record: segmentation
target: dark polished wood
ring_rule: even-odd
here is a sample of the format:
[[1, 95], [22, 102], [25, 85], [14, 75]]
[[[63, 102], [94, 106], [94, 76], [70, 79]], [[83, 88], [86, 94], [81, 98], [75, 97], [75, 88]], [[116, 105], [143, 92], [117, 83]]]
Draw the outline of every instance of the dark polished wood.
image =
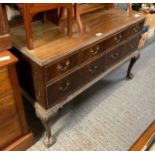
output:
[[[19, 89], [19, 86], [16, 73], [15, 64], [17, 61], [16, 57], [15, 57], [10, 53], [8, 51], [4, 51], [0, 53], [0, 102], [0, 150], [4, 150], [6, 147], [11, 146], [9, 147], [13, 149], [12, 143], [16, 141], [26, 135], [30, 133], [27, 125], [24, 110], [22, 101]], [[25, 146], [25, 150], [26, 149], [32, 144], [32, 135], [31, 136], [25, 140], [27, 140], [31, 139], [30, 141], [31, 141], [30, 145], [26, 144], [24, 140], [17, 144]], [[10, 57], [8, 60], [1, 60], [3, 58], [7, 56]], [[15, 146], [18, 147], [18, 145]]]
[[80, 63], [78, 62], [80, 58], [79, 53], [76, 53], [68, 57], [64, 58], [63, 59], [52, 63], [46, 66], [44, 70], [45, 72], [45, 80], [48, 82], [50, 82], [51, 79], [55, 79], [54, 78], [59, 76], [65, 73], [73, 68], [74, 68]]
[[105, 66], [105, 56], [103, 56], [98, 59], [81, 68], [79, 71], [79, 78], [77, 78], [81, 80], [80, 81], [79, 85], [80, 87], [84, 85], [93, 79], [94, 79], [100, 74], [104, 72]]
[[[46, 32], [47, 28], [41, 30], [46, 34], [44, 37], [47, 43], [41, 44], [43, 43], [41, 39], [35, 41], [38, 47], [33, 50], [29, 50], [25, 47], [20, 27], [12, 29], [12, 36], [14, 39], [14, 47], [11, 51], [19, 58], [19, 62], [17, 65], [20, 82], [20, 84], [23, 89], [23, 93], [34, 105], [37, 115], [43, 123], [46, 130], [46, 134], [44, 142], [47, 147], [54, 143], [54, 138], [52, 138], [49, 122], [55, 116], [57, 112], [62, 106], [95, 83], [116, 68], [125, 62], [134, 59], [138, 54], [137, 48], [142, 31], [143, 23], [144, 25], [144, 16], [139, 16], [137, 17], [133, 14], [129, 16], [127, 12], [119, 10], [115, 10], [105, 11], [101, 10], [98, 12], [92, 12], [84, 16], [81, 16], [86, 26], [87, 34], [79, 35], [78, 31], [74, 32], [72, 38], [66, 37], [64, 32], [56, 29], [49, 26], [50, 30]], [[48, 35], [51, 39], [53, 36], [53, 41], [48, 42]], [[130, 73], [132, 66], [130, 65], [128, 70], [128, 74]], [[35, 31], [40, 30], [38, 22], [38, 29]], [[19, 30], [21, 35], [17, 35]], [[17, 39], [19, 36], [21, 39]]]

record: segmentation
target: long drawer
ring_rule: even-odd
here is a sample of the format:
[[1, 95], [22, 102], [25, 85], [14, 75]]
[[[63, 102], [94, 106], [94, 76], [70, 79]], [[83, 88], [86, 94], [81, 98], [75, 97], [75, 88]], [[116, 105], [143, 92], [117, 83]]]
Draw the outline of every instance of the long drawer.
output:
[[104, 72], [105, 56], [102, 56], [102, 57], [96, 60], [91, 63], [90, 63], [84, 67], [79, 70], [79, 76], [80, 78], [79, 77], [80, 81], [80, 85], [83, 85], [87, 83], [91, 80], [98, 76], [100, 73]]
[[78, 72], [74, 72], [72, 73], [66, 77], [48, 86], [47, 87], [47, 94], [48, 106], [54, 105], [55, 104], [59, 101], [61, 100], [73, 91], [79, 86], [79, 83]]
[[111, 67], [123, 59], [128, 55], [137, 49], [138, 44], [140, 37], [139, 33], [136, 37], [132, 37], [129, 41], [118, 46], [112, 50], [107, 51], [108, 53], [97, 58], [92, 61], [88, 62], [87, 65], [86, 65], [79, 69], [74, 71], [70, 74], [65, 75], [65, 77], [63, 77], [59, 80], [58, 80], [47, 86], [47, 93], [48, 107], [52, 106], [59, 102], [63, 100], [74, 91], [86, 84], [90, 81], [97, 77], [98, 75], [102, 73], [107, 69]]
[[48, 86], [47, 87], [48, 106], [52, 106], [56, 104], [58, 102], [62, 100], [76, 90], [86, 83], [93, 79], [98, 75], [104, 71], [104, 56], [102, 56], [102, 57], [90, 63], [78, 70], [72, 73], [64, 78], [61, 79]]

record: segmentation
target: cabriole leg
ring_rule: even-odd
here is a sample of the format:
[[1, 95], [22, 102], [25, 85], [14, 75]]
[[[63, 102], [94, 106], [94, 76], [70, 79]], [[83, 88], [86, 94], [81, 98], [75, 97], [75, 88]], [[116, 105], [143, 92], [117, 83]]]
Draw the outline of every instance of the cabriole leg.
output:
[[52, 110], [49, 112], [42, 108], [39, 104], [40, 103], [36, 103], [35, 106], [35, 111], [36, 115], [41, 121], [45, 129], [45, 133], [43, 142], [45, 146], [46, 148], [47, 146], [47, 148], [51, 146], [56, 142], [56, 138], [52, 135], [51, 131], [51, 127], [54, 121], [54, 119], [57, 113], [57, 110]]
[[129, 65], [127, 72], [127, 74], [126, 78], [128, 79], [132, 79], [134, 77], [132, 73], [131, 72], [132, 69], [137, 60], [139, 59], [140, 55], [139, 53], [137, 56], [132, 58]]
[[48, 148], [54, 144], [56, 140], [55, 139], [52, 135], [51, 130], [51, 126], [49, 121], [42, 121], [43, 126], [44, 124], [45, 129], [45, 133], [43, 142], [46, 147]]

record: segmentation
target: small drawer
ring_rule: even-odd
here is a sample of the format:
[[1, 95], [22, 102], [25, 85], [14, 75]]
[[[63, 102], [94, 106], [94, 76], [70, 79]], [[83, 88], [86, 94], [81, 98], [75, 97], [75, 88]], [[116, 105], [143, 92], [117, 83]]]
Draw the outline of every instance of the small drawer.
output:
[[85, 48], [81, 50], [82, 52], [82, 62], [83, 62], [90, 59], [95, 57], [102, 53], [104, 53], [106, 49], [106, 46], [105, 41], [103, 41], [101, 42], [96, 44], [89, 47]]
[[128, 31], [127, 29], [114, 35], [106, 40], [106, 49], [107, 49], [114, 48], [112, 47], [119, 45], [123, 40], [124, 42], [127, 38], [128, 33], [127, 35]]
[[128, 36], [131, 37], [135, 35], [141, 31], [142, 31], [143, 26], [144, 22], [143, 20], [142, 22], [140, 22], [129, 27]]
[[6, 95], [6, 93], [12, 90], [11, 82], [10, 82], [8, 73], [7, 68], [2, 68], [4, 69], [0, 69], [0, 98], [1, 98]]
[[21, 125], [20, 124], [19, 119], [17, 115], [15, 115], [9, 119], [5, 120], [5, 122], [1, 123], [0, 126], [0, 150], [1, 150], [6, 146], [10, 144], [17, 139], [22, 135]]
[[70, 70], [78, 65], [79, 56], [78, 56], [79, 54], [77, 53], [71, 56], [67, 57], [66, 57], [53, 63], [53, 64], [46, 66], [44, 70], [45, 72], [45, 78], [46, 82], [48, 82], [55, 78], [56, 77]]
[[89, 82], [89, 81], [93, 79], [101, 73], [104, 72], [105, 56], [102, 56], [102, 57], [87, 65], [81, 69], [79, 71], [80, 81], [81, 85], [83, 85]]
[[0, 100], [0, 124], [2, 121], [6, 121], [8, 117], [9, 117], [15, 114], [16, 112], [16, 107], [14, 98], [12, 94], [9, 95], [1, 99]]
[[48, 107], [55, 105], [57, 102], [61, 100], [69, 94], [73, 92], [77, 87], [78, 89], [79, 84], [79, 80], [80, 81], [78, 77], [78, 73], [76, 72], [74, 72], [72, 73], [66, 77], [48, 86], [47, 87], [47, 93], [48, 103]]
[[106, 69], [112, 66], [118, 62], [122, 59], [124, 55], [122, 54], [126, 51], [124, 51], [124, 46], [122, 45], [116, 49], [113, 50], [108, 53], [105, 58], [105, 65]]

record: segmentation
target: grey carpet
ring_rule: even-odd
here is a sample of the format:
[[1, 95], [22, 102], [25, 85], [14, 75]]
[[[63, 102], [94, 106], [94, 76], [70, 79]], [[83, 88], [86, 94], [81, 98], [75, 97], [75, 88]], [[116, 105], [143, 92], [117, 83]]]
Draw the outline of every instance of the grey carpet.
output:
[[[66, 151], [69, 150], [73, 151], [78, 150], [128, 150], [133, 143], [141, 134], [146, 128], [155, 118], [155, 43], [153, 43], [141, 50], [141, 56], [139, 60], [135, 65], [133, 69], [135, 76], [132, 80], [128, 81], [125, 80], [126, 71], [128, 64], [128, 62], [110, 74], [83, 93], [66, 105], [58, 114], [52, 129], [53, 134], [57, 137], [57, 141], [54, 145], [47, 149], [42, 143], [42, 136], [29, 150], [55, 150], [59, 151], [62, 150]], [[40, 128], [34, 127], [37, 132]]]

